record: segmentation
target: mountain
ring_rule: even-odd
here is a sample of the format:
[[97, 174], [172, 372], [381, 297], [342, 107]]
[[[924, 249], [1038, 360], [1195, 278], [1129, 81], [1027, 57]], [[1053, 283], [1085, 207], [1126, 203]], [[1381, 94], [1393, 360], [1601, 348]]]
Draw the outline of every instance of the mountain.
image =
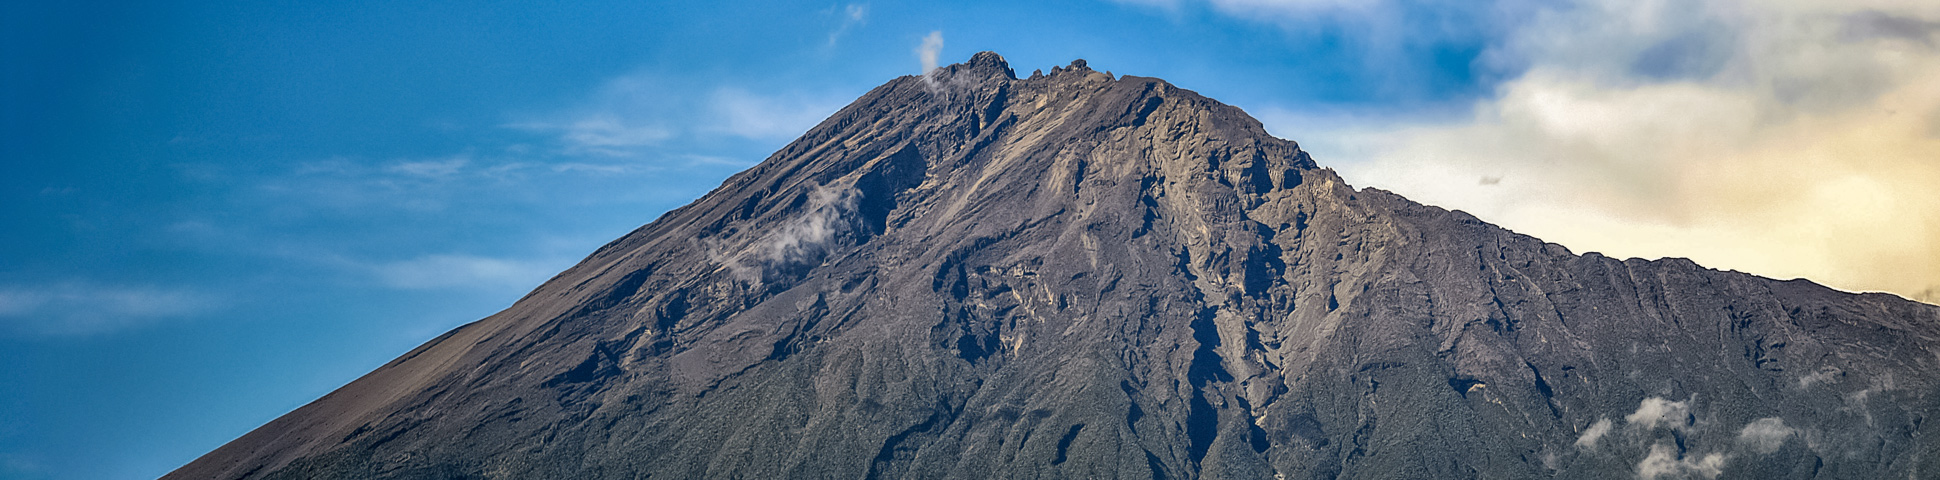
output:
[[1096, 72], [1082, 62], [1019, 80], [1000, 56], [985, 51], [965, 62], [881, 85], [720, 188], [605, 246], [498, 314], [448, 332], [369, 374], [186, 465], [166, 478], [1916, 478], [1940, 475], [1940, 388], [1940, 308], [1887, 295], [1842, 293], [1802, 280], [1782, 281], [1704, 268], [1684, 259], [1642, 260], [1581, 253], [1377, 189], [1356, 189], [1239, 110], [1156, 79]]

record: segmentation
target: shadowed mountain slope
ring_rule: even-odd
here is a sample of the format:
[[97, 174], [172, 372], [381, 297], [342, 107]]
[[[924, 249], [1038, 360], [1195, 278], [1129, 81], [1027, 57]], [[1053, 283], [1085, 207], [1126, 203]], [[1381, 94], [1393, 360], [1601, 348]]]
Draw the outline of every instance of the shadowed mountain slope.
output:
[[987, 52], [924, 76], [901, 77], [868, 93], [760, 164], [708, 194], [603, 247], [499, 314], [465, 325], [179, 469], [170, 478], [1900, 478], [1940, 475], [1940, 431], [1924, 417], [1940, 411], [1940, 308], [1887, 295], [1842, 293], [1801, 280], [1781, 281], [1703, 268], [1684, 259], [1626, 260], [1584, 254], [1375, 189], [1357, 190], [1240, 111], [1160, 80], [1095, 72], [1081, 62], [1019, 80], [999, 56]]

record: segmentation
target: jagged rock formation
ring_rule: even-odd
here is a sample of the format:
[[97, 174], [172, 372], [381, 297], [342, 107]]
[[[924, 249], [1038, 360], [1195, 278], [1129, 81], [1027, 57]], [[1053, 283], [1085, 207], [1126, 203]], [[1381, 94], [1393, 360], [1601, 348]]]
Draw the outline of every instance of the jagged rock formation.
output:
[[1357, 190], [1240, 111], [1160, 80], [1095, 72], [1082, 63], [1019, 80], [996, 54], [980, 53], [967, 62], [884, 84], [721, 188], [603, 247], [503, 312], [449, 332], [337, 391], [254, 431], [173, 473], [170, 478], [1858, 478], [1940, 476], [1936, 425], [1924, 419], [1940, 410], [1940, 308], [1881, 294], [1846, 294], [1811, 284], [1706, 269], [1685, 260], [1624, 260], [1584, 254], [1375, 189]]

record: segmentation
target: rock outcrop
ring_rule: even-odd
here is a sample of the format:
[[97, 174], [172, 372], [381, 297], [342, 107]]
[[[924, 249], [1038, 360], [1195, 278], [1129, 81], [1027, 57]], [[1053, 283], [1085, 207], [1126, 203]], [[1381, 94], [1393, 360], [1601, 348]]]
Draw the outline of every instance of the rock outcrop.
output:
[[1156, 79], [1095, 72], [1080, 63], [1019, 80], [998, 55], [985, 52], [966, 62], [884, 84], [711, 193], [601, 248], [501, 313], [453, 330], [356, 381], [181, 468], [168, 478], [1923, 478], [1940, 474], [1940, 425], [1924, 422], [1940, 405], [1940, 308], [1883, 294], [1847, 294], [1813, 284], [1707, 269], [1680, 258], [1651, 261], [1584, 254], [1376, 189], [1356, 189], [1239, 110]]

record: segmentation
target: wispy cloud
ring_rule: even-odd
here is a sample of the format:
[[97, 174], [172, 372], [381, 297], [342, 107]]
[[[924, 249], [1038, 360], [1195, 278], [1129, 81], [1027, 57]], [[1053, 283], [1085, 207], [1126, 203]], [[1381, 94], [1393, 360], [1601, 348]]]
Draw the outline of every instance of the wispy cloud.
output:
[[453, 183], [475, 174], [481, 170], [469, 159], [461, 156], [442, 159], [420, 160], [410, 159], [375, 162], [346, 158], [334, 158], [302, 163], [292, 171], [258, 178], [253, 190], [245, 192], [247, 197], [265, 197], [276, 199], [268, 203], [292, 216], [314, 208], [337, 211], [374, 209], [429, 212], [445, 210], [451, 200], [445, 193]]
[[576, 153], [593, 153], [611, 156], [624, 155], [629, 148], [653, 145], [673, 137], [674, 131], [669, 127], [655, 123], [642, 123], [610, 113], [597, 113], [590, 116], [577, 119], [556, 128]]
[[1700, 478], [1711, 479], [1720, 476], [1727, 457], [1721, 454], [1713, 453], [1700, 456], [1681, 454], [1679, 448], [1670, 444], [1661, 442], [1651, 445], [1649, 452], [1644, 459], [1640, 461], [1637, 467], [1638, 479], [1643, 480], [1651, 480], [1668, 477], [1673, 478]]
[[1111, 0], [1116, 3], [1173, 10], [1177, 10], [1189, 4], [1203, 4], [1222, 13], [1255, 20], [1289, 21], [1296, 17], [1341, 10], [1358, 10], [1378, 8], [1389, 2], [1382, 0], [1161, 0]]
[[214, 310], [222, 306], [218, 296], [192, 289], [145, 286], [105, 285], [82, 281], [71, 281], [52, 285], [0, 286], [0, 333], [40, 336], [61, 336], [99, 334], [134, 328], [170, 319], [188, 317]]
[[624, 157], [637, 154], [640, 148], [656, 145], [680, 136], [682, 121], [691, 122], [690, 109], [686, 99], [658, 76], [646, 72], [613, 78], [601, 83], [581, 103], [557, 112], [532, 116], [503, 126], [514, 129], [556, 135], [564, 154], [578, 156]]
[[738, 252], [723, 252], [716, 250], [720, 245], [710, 246], [710, 259], [725, 266], [736, 279], [756, 285], [762, 284], [778, 273], [805, 263], [812, 264], [828, 253], [827, 244], [832, 240], [856, 228], [854, 214], [859, 195], [851, 186], [831, 187], [819, 187], [811, 193], [802, 213], [780, 225], [768, 234], [742, 246]]
[[1793, 436], [1798, 433], [1797, 429], [1787, 426], [1781, 417], [1769, 417], [1758, 419], [1746, 425], [1740, 432], [1737, 439], [1739, 444], [1762, 454], [1768, 454], [1776, 452]]
[[1354, 10], [1378, 8], [1389, 2], [1381, 0], [1207, 0], [1208, 4], [1220, 11], [1235, 15], [1266, 16], [1277, 19], [1277, 17], [1294, 17], [1322, 12], [1350, 9]]
[[327, 212], [352, 212], [367, 213], [379, 211], [444, 212], [456, 204], [476, 203], [479, 195], [541, 195], [546, 189], [559, 188], [561, 182], [582, 181], [589, 176], [635, 175], [663, 167], [630, 160], [597, 156], [563, 159], [521, 154], [482, 156], [467, 153], [444, 157], [377, 160], [341, 157], [304, 162], [289, 171], [215, 179], [210, 182], [251, 184], [238, 201], [284, 212], [278, 216], [291, 217]]
[[1658, 397], [1649, 397], [1640, 402], [1639, 408], [1631, 414], [1625, 417], [1625, 424], [1647, 430], [1652, 430], [1661, 426], [1676, 430], [1682, 430], [1690, 426], [1690, 407], [1688, 401], [1671, 401]]
[[532, 289], [570, 264], [571, 259], [533, 259], [499, 258], [452, 254], [434, 254], [399, 261], [374, 264], [368, 267], [378, 280], [390, 287], [404, 289], [444, 289], [448, 288], [521, 289]]
[[[1263, 115], [1275, 132], [1295, 136], [1354, 182], [1394, 190], [1417, 200], [1469, 211], [1496, 223], [1585, 251], [1598, 251], [1621, 257], [1690, 257], [1706, 265], [1783, 278], [1804, 277], [1852, 290], [1885, 290], [1916, 297], [1940, 284], [1940, 195], [1931, 194], [1940, 177], [1932, 152], [1940, 150], [1940, 50], [1933, 47], [1940, 11], [1895, 2], [1705, 2], [1580, 0], [1507, 25], [1508, 33], [1491, 47], [1484, 59], [1519, 71], [1465, 117], [1454, 119], [1367, 119], [1342, 123], [1292, 115]], [[1448, 178], [1497, 178], [1497, 182], [1452, 181]]]
[[448, 177], [458, 174], [470, 163], [470, 159], [461, 156], [447, 159], [397, 162], [383, 167], [386, 172], [426, 178], [441, 178]]
[[939, 55], [944, 45], [943, 33], [939, 30], [931, 32], [923, 38], [914, 51], [921, 65], [921, 72], [926, 75], [937, 68]]
[[647, 157], [670, 158], [690, 142], [731, 138], [785, 140], [798, 136], [846, 104], [847, 96], [794, 90], [760, 90], [734, 85], [696, 87], [671, 84], [648, 72], [611, 79], [577, 106], [504, 125], [509, 128], [553, 135], [559, 146], [557, 153], [572, 157], [640, 160]]
[[[507, 151], [418, 158], [369, 159], [350, 157], [327, 158], [274, 170], [228, 169], [193, 178], [224, 202], [191, 212], [157, 230], [157, 240], [179, 248], [226, 257], [248, 257], [277, 263], [263, 278], [278, 281], [321, 275], [349, 284], [403, 290], [472, 290], [496, 294], [530, 289], [613, 235], [614, 221], [595, 218], [650, 220], [652, 211], [641, 212], [642, 205], [660, 208], [672, 199], [689, 196], [702, 187], [655, 185], [656, 173], [685, 169], [719, 171], [718, 159], [669, 155], [669, 163], [598, 157], [567, 157], [541, 152]], [[8, 298], [12, 305], [43, 297]]]
[[723, 87], [712, 93], [709, 106], [715, 123], [709, 127], [711, 131], [739, 137], [758, 139], [791, 139], [800, 135], [842, 107], [843, 103], [829, 97], [814, 97], [802, 95], [760, 95], [739, 88]]
[[1573, 443], [1576, 447], [1588, 450], [1595, 450], [1601, 439], [1611, 431], [1612, 427], [1612, 422], [1606, 418], [1600, 418], [1581, 433], [1583, 434]]
[[1180, 6], [1182, 0], [1110, 0], [1115, 3], [1144, 7], [1156, 8], [1169, 11], [1176, 11]]
[[854, 28], [866, 24], [869, 8], [867, 4], [852, 3], [843, 6], [839, 12], [832, 12], [839, 16], [837, 27], [828, 34], [827, 46], [835, 46], [841, 38]]

